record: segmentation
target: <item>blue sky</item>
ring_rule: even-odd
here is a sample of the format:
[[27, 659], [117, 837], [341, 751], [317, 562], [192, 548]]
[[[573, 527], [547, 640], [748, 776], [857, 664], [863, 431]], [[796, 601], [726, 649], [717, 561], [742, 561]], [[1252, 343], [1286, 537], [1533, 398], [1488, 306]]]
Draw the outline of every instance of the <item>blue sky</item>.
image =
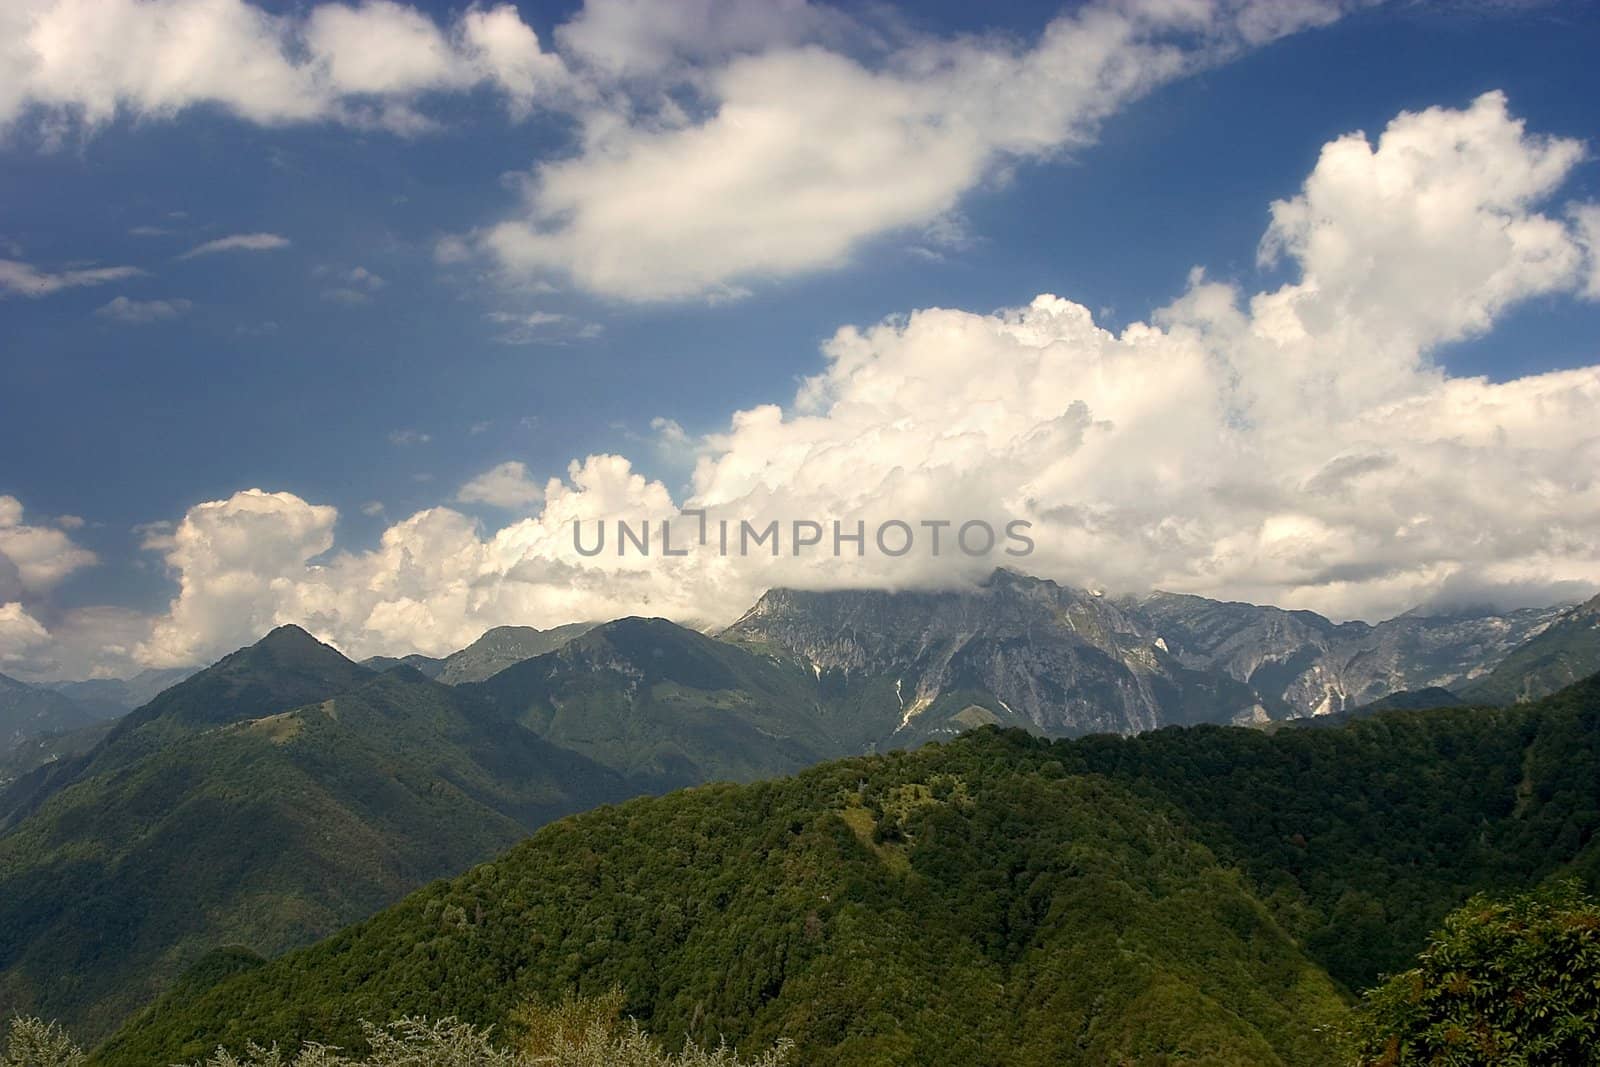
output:
[[[1251, 294], [1297, 278], [1296, 263], [1257, 264], [1271, 202], [1296, 196], [1325, 144], [1356, 130], [1375, 138], [1401, 112], [1467, 107], [1486, 90], [1503, 90], [1511, 113], [1539, 135], [1596, 143], [1600, 135], [1600, 19], [1584, 5], [1380, 5], [1249, 47], [1122, 99], [1084, 135], [1048, 151], [1000, 151], [936, 218], [878, 228], [826, 263], [729, 274], [727, 289], [641, 300], [556, 267], [528, 270], [452, 244], [518, 216], [524, 198], [515, 175], [579, 155], [580, 110], [534, 105], [516, 118], [493, 82], [414, 97], [435, 128], [405, 133], [334, 118], [257, 122], [201, 94], [181, 107], [143, 107], [130, 97], [98, 121], [63, 105], [21, 104], [0, 147], [0, 256], [47, 273], [133, 266], [139, 275], [0, 299], [0, 487], [37, 527], [67, 515], [70, 541], [97, 559], [19, 601], [44, 628], [96, 604], [156, 617], [177, 590], [175, 564], [147, 546], [149, 523], [178, 523], [193, 506], [254, 487], [337, 508], [336, 550], [366, 552], [394, 522], [443, 504], [496, 531], [519, 510], [456, 498], [463, 484], [496, 465], [516, 460], [539, 485], [589, 454], [620, 454], [683, 503], [701, 435], [725, 433], [733, 412], [793, 401], [800, 380], [827, 369], [822, 346], [838, 329], [939, 306], [983, 315], [1052, 292], [1086, 307], [1113, 332], [1184, 296], [1191, 266]], [[1600, 305], [1559, 286], [1529, 286], [1479, 335], [1426, 348], [1454, 376], [1484, 375], [1496, 382], [1599, 363]], [[1031, 48], [1061, 7], [938, 4], [819, 32], [821, 44], [872, 70], [885, 52], [859, 43], [874, 33], [942, 43], [976, 32]], [[522, 2], [515, 12], [553, 56], [574, 7]], [[1600, 179], [1592, 154], [1566, 168], [1558, 194], [1563, 205], [1600, 200]], [[257, 233], [282, 238], [282, 247], [187, 254], [213, 240]], [[418, 8], [447, 30], [465, 9], [433, 3]], [[691, 126], [718, 106], [706, 96], [689, 105]], [[673, 420], [688, 439], [662, 438], [659, 419]], [[702, 75], [728, 58], [688, 57]], [[273, 5], [299, 19], [310, 5]], [[749, 55], [778, 47], [756, 38]]]

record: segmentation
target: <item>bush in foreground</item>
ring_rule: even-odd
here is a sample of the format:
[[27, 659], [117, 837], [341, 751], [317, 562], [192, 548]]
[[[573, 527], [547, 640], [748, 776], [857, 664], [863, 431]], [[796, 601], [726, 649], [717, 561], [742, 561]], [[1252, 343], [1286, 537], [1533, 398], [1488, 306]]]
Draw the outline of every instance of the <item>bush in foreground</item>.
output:
[[1600, 1064], [1600, 905], [1583, 895], [1575, 884], [1562, 885], [1497, 901], [1478, 896], [1450, 915], [1419, 957], [1417, 968], [1395, 975], [1367, 994], [1358, 1033], [1359, 1062], [1365, 1067], [1489, 1067], [1577, 1067]]
[[[274, 1046], [251, 1045], [240, 1053], [220, 1049], [197, 1067], [785, 1067], [789, 1048], [782, 1044], [753, 1059], [742, 1059], [731, 1048], [704, 1049], [690, 1041], [680, 1053], [668, 1053], [633, 1020], [621, 1020], [622, 993], [616, 991], [598, 998], [567, 997], [557, 1005], [532, 1004], [516, 1012], [510, 1043], [500, 1044], [490, 1028], [478, 1027], [450, 1018], [435, 1021], [406, 1017], [382, 1027], [363, 1023], [367, 1052], [356, 1054], [312, 1042], [291, 1053]], [[0, 1067], [81, 1067], [86, 1055], [58, 1025], [35, 1019], [17, 1019], [12, 1022]]]

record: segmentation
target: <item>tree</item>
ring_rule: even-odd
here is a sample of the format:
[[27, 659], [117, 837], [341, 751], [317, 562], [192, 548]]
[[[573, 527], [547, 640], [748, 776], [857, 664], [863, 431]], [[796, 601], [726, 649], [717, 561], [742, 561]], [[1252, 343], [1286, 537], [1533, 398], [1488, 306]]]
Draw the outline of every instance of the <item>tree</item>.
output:
[[1417, 967], [1393, 976], [1366, 995], [1356, 1033], [1362, 1067], [1401, 1067], [1426, 1064], [1432, 1067], [1578, 1067], [1600, 1063], [1600, 907], [1573, 883], [1562, 884], [1496, 901], [1480, 895], [1450, 915], [1419, 957]]
[[10, 1023], [4, 1052], [0, 1054], [0, 1067], [80, 1067], [85, 1061], [85, 1054], [59, 1025], [34, 1018], [16, 1018]]

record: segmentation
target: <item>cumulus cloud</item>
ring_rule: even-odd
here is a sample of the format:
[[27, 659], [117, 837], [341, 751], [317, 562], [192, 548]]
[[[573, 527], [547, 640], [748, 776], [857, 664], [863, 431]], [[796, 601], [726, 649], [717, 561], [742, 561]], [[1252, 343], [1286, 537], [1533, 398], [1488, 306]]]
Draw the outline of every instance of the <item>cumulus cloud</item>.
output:
[[233, 235], [208, 241], [187, 251], [177, 258], [185, 259], [231, 251], [258, 252], [279, 250], [288, 247], [291, 242], [283, 236], [270, 233], [250, 233]]
[[271, 124], [328, 120], [414, 131], [429, 125], [413, 106], [423, 94], [488, 86], [502, 95], [519, 115], [563, 77], [562, 61], [545, 51], [511, 4], [472, 8], [444, 27], [416, 8], [384, 0], [355, 4], [325, 3], [285, 16], [242, 0], [14, 0], [0, 15], [0, 126], [4, 128], [33, 109], [93, 127], [118, 117], [167, 118], [194, 107], [213, 105], [252, 122]]
[[543, 486], [531, 477], [525, 464], [517, 461], [508, 461], [498, 465], [472, 479], [462, 486], [455, 499], [463, 503], [482, 503], [508, 510], [522, 510], [540, 502], [544, 496]]
[[11, 293], [34, 298], [50, 295], [65, 289], [95, 286], [128, 279], [145, 274], [142, 270], [129, 266], [77, 269], [54, 272], [43, 271], [25, 262], [0, 258], [0, 294]]
[[[1274, 206], [1262, 251], [1281, 260], [1292, 280], [1254, 294], [1195, 272], [1177, 300], [1115, 334], [1096, 323], [1090, 309], [1051, 294], [993, 314], [937, 307], [838, 332], [823, 346], [827, 364], [787, 402], [735, 412], [724, 431], [699, 440], [693, 480], [681, 500], [619, 455], [589, 456], [546, 484], [538, 512], [489, 530], [450, 507], [431, 508], [390, 526], [372, 551], [333, 551], [334, 509], [255, 490], [194, 508], [159, 546], [180, 590], [137, 654], [150, 663], [212, 657], [281, 622], [300, 622], [354, 654], [451, 650], [498, 623], [553, 623], [634, 613], [727, 622], [771, 585], [926, 587], [973, 581], [1001, 562], [1065, 582], [1127, 592], [1165, 588], [1370, 618], [1488, 590], [1539, 598], [1600, 587], [1600, 365], [1497, 382], [1448, 374], [1435, 358], [1441, 345], [1491, 329], [1506, 310], [1542, 293], [1584, 294], [1589, 283], [1582, 215], [1555, 201], [1583, 146], [1530, 133], [1493, 92], [1464, 107], [1401, 114], [1375, 138], [1354, 134], [1329, 143], [1300, 189]], [[684, 509], [705, 509], [708, 520], [817, 521], [1028, 520], [1037, 549], [1027, 558], [865, 554], [660, 555], [659, 522], [670, 518], [680, 547], [698, 520]], [[579, 553], [572, 523], [622, 519], [658, 530], [651, 556]]]
[[45, 593], [71, 574], [98, 561], [94, 553], [75, 544], [67, 533], [53, 527], [25, 524], [23, 505], [14, 497], [0, 494], [0, 599], [21, 599], [27, 595]]
[[[167, 617], [158, 621], [139, 654], [152, 664], [179, 665], [205, 658], [211, 648], [246, 644], [277, 624], [271, 604], [259, 595], [263, 587], [296, 585], [316, 569], [307, 567], [309, 561], [332, 548], [336, 508], [311, 505], [292, 495], [251, 489], [223, 501], [205, 503], [192, 508], [163, 543], [165, 560], [178, 578], [179, 590]], [[302, 599], [297, 606], [315, 623], [330, 606]]]
[[[961, 197], [1006, 163], [1042, 157], [1089, 142], [1099, 124], [1125, 103], [1165, 83], [1285, 34], [1336, 19], [1345, 5], [1335, 2], [1093, 3], [1052, 20], [1031, 46], [993, 39], [900, 38], [864, 59], [824, 44], [840, 16], [806, 4], [763, 5], [704, 1], [685, 5], [590, 3], [559, 37], [592, 66], [651, 86], [678, 85], [699, 102], [688, 112], [668, 93], [664, 103], [619, 109], [610, 95], [581, 111], [582, 149], [572, 158], [543, 162], [528, 176], [523, 214], [479, 234], [479, 245], [512, 272], [563, 272], [591, 291], [635, 301], [741, 293], [743, 280], [788, 276], [838, 264], [866, 239], [892, 231], [919, 230], [950, 214]], [[699, 61], [676, 80], [671, 74], [686, 60]]]
[[17, 602], [0, 604], [0, 665], [14, 670], [19, 666], [30, 666], [34, 655], [50, 644], [51, 637], [48, 631]]
[[192, 309], [192, 301], [180, 298], [164, 300], [139, 301], [123, 296], [118, 296], [96, 310], [94, 314], [98, 317], [129, 324], [144, 324], [177, 318]]
[[[1291, 33], [1333, 21], [1365, 0], [1098, 0], [1061, 13], [1028, 42], [1000, 36], [933, 38], [884, 12], [788, 0], [589, 0], [555, 32], [561, 52], [548, 51], [510, 4], [470, 7], [449, 24], [393, 0], [316, 4], [283, 16], [243, 0], [17, 0], [0, 18], [0, 128], [37, 109], [53, 130], [76, 120], [92, 129], [121, 115], [160, 118], [206, 104], [263, 124], [332, 120], [419, 134], [440, 125], [422, 105], [427, 95], [493, 88], [517, 118], [542, 105], [570, 117], [577, 136], [567, 157], [543, 158], [524, 179], [524, 204], [513, 217], [437, 244], [443, 263], [484, 254], [506, 280], [564, 274], [591, 291], [628, 300], [738, 299], [757, 281], [828, 268], [880, 234], [940, 234], [964, 194], [1020, 161], [1039, 159], [1085, 145], [1110, 114], [1150, 90]], [[344, 286], [330, 298], [360, 303], [362, 287]], [[542, 333], [518, 326], [503, 336], [543, 340]]]

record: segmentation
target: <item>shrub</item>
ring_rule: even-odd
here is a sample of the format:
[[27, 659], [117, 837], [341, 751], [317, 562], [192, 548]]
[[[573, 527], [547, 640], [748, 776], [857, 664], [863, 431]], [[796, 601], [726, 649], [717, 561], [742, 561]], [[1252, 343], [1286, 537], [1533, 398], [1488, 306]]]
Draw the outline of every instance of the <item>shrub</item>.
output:
[[1401, 1067], [1425, 1064], [1435, 1067], [1570, 1067], [1600, 1063], [1600, 907], [1570, 882], [1497, 901], [1479, 895], [1450, 915], [1419, 957], [1417, 968], [1395, 975], [1367, 994], [1356, 1033], [1362, 1067]]

